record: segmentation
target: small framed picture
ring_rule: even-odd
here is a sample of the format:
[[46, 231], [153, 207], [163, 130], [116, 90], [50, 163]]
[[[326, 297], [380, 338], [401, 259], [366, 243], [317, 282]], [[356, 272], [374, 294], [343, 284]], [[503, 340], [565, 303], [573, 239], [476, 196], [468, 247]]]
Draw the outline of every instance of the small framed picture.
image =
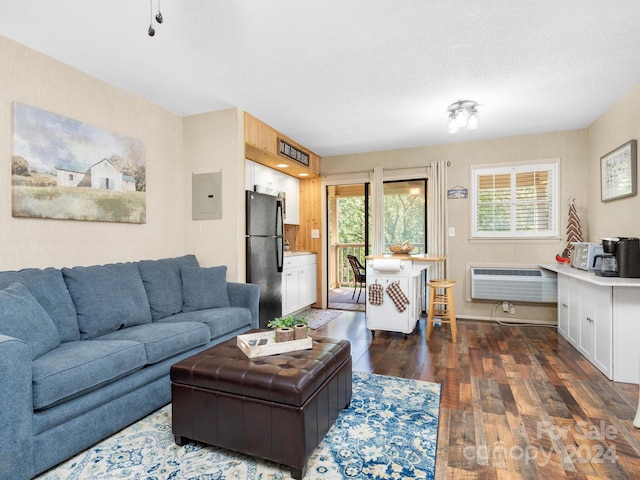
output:
[[633, 139], [609, 153], [601, 157], [601, 201], [605, 202], [637, 194], [637, 141]]

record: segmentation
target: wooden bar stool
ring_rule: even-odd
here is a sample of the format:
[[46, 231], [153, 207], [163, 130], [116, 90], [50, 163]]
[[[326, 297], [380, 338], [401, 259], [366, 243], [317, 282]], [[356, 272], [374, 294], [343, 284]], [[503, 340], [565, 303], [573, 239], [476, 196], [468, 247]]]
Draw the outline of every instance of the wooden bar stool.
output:
[[452, 288], [456, 284], [456, 280], [442, 279], [434, 279], [427, 282], [430, 288], [428, 309], [426, 337], [428, 341], [433, 328], [434, 318], [440, 318], [443, 323], [449, 323], [451, 326], [451, 334], [453, 343], [456, 343], [457, 333], [457, 327], [454, 302]]

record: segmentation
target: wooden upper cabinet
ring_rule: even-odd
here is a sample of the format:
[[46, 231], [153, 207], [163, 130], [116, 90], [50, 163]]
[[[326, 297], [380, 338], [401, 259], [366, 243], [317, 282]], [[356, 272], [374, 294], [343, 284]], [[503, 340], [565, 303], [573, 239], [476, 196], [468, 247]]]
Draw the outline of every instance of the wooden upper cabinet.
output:
[[256, 118], [245, 112], [244, 117], [245, 139], [245, 143], [262, 151], [270, 154], [277, 155], [277, 146], [278, 132]]
[[[245, 157], [258, 163], [265, 165], [289, 175], [299, 177], [301, 173], [306, 173], [310, 177], [318, 177], [320, 170], [320, 157], [291, 139], [275, 130], [260, 120], [245, 112], [244, 117]], [[279, 152], [280, 139], [299, 151], [309, 155], [309, 167]], [[279, 164], [288, 164], [287, 168], [278, 167]]]

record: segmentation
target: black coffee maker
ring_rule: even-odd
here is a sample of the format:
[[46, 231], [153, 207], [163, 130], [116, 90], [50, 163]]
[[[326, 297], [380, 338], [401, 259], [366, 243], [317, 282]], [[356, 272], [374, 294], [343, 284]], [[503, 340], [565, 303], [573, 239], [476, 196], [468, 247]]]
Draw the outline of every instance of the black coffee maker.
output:
[[629, 237], [602, 238], [603, 252], [601, 266], [601, 270], [594, 273], [600, 276], [632, 278], [640, 278], [640, 239]]
[[630, 278], [640, 278], [640, 239], [636, 238], [620, 238], [616, 250], [616, 255], [618, 266], [619, 277]]

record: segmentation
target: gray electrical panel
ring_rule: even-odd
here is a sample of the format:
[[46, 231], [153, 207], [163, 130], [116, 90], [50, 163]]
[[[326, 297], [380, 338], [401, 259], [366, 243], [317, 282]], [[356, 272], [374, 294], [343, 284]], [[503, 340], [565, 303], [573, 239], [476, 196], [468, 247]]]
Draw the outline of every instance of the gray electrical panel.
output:
[[214, 220], [222, 218], [222, 172], [212, 173], [192, 174], [192, 220]]

